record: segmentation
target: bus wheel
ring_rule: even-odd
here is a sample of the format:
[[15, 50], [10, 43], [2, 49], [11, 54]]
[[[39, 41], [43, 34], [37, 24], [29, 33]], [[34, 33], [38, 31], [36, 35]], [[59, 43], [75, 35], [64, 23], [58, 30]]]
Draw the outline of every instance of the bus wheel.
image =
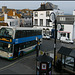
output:
[[23, 56], [23, 51], [21, 51], [20, 56]]

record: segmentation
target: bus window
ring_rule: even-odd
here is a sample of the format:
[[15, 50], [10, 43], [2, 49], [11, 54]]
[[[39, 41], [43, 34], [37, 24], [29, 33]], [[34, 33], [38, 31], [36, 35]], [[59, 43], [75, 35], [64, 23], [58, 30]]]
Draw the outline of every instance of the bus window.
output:
[[25, 43], [21, 43], [20, 45], [19, 43], [19, 48], [20, 50], [25, 48], [25, 44], [24, 46]]
[[26, 31], [24, 29], [23, 34], [23, 36], [26, 37]]
[[21, 37], [21, 33], [20, 30], [17, 30], [15, 34], [15, 38], [20, 38]]

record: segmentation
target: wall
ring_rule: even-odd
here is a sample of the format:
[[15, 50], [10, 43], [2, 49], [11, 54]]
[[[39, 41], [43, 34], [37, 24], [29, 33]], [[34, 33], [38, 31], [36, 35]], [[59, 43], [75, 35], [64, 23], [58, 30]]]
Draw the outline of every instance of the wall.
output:
[[[5, 23], [8, 23], [9, 26], [19, 26], [20, 25], [18, 21], [20, 20], [18, 19], [7, 19], [6, 18]], [[12, 23], [13, 21], [13, 25]]]
[[[72, 32], [70, 33], [70, 39], [73, 40], [73, 36], [75, 36], [73, 35], [73, 25], [72, 24], [61, 24], [64, 25], [64, 32]], [[60, 38], [60, 33], [59, 32], [57, 33], [57, 39], [59, 39]], [[60, 26], [58, 25], [58, 26]], [[57, 27], [57, 28], [59, 28]], [[58, 31], [59, 31], [59, 30]]]
[[73, 40], [72, 38], [73, 36], [73, 25], [69, 24], [64, 24], [64, 31], [71, 32], [70, 35], [70, 39]]
[[[38, 13], [38, 17], [35, 17], [35, 10], [33, 13], [33, 18], [34, 16], [33, 21], [33, 25], [35, 25], [34, 19], [38, 19], [38, 26], [40, 26], [40, 19], [43, 19], [43, 26], [46, 26], [46, 19], [49, 19], [49, 17], [46, 17], [46, 11], [37, 11]], [[52, 11], [49, 11], [50, 14]], [[51, 23], [50, 25], [52, 25]]]

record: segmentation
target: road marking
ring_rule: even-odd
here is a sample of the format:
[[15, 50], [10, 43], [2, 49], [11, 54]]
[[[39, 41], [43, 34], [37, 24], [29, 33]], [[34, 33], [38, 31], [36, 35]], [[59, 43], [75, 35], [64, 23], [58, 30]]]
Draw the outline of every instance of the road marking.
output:
[[32, 56], [35, 56], [36, 54], [29, 56], [21, 59], [13, 63], [8, 65], [1, 68], [0, 67], [0, 71], [11, 66], [24, 59], [26, 59]]

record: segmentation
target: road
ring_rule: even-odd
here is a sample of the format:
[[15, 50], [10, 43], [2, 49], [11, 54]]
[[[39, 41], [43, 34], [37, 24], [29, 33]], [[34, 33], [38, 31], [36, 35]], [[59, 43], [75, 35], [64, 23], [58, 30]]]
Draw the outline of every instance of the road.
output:
[[[29, 54], [19, 58], [13, 61], [10, 61], [0, 58], [1, 63], [0, 61], [0, 74], [35, 74], [36, 72], [35, 68], [36, 69], [35, 65], [36, 66], [35, 62], [36, 64], [35, 56], [36, 58], [35, 52], [36, 51], [33, 52]], [[33, 63], [34, 63], [34, 64], [33, 65]], [[1, 65], [2, 65], [2, 66], [1, 67]]]
[[[51, 51], [55, 50], [54, 49], [54, 39], [50, 39], [52, 40], [43, 40], [41, 48], [41, 50], [46, 52]], [[62, 46], [70, 48], [75, 48], [75, 44], [62, 43], [58, 40], [56, 40], [56, 50], [59, 50], [61, 47]]]
[[[36, 52], [35, 51], [31, 53], [17, 59], [13, 61], [9, 61], [5, 59], [1, 58], [0, 59], [0, 74], [36, 74]], [[50, 39], [52, 40], [43, 40], [40, 50], [47, 52], [55, 50], [54, 49], [54, 39]], [[74, 45], [75, 47], [75, 44], [70, 44], [62, 43], [58, 40], [57, 39], [56, 50], [59, 50], [61, 46], [69, 47], [70, 48], [75, 48]]]

